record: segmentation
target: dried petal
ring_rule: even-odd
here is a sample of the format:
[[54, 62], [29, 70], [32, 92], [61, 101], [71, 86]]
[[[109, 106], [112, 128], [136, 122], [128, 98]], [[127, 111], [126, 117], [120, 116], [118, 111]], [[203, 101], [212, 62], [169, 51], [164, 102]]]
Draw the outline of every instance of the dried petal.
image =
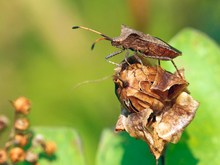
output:
[[[136, 113], [132, 113], [126, 117], [127, 116], [121, 115], [120, 116], [115, 128], [116, 132], [120, 131], [124, 131], [124, 130], [129, 133], [129, 135], [137, 139], [141, 139], [148, 143], [149, 146], [151, 151], [157, 159], [159, 158], [163, 151], [166, 143], [166, 141], [159, 137], [154, 128], [154, 123], [153, 123], [150, 121], [149, 120], [151, 114], [152, 114], [153, 110], [149, 109], [147, 109]], [[118, 130], [118, 126], [118, 124], [119, 122], [121, 127], [119, 127], [120, 128], [123, 128], [124, 126], [124, 129]]]
[[[177, 143], [180, 138], [185, 127], [191, 122], [195, 115], [196, 110], [199, 106], [198, 102], [194, 100], [190, 95], [183, 91], [178, 97], [172, 107], [171, 107], [164, 112], [157, 116], [152, 116], [153, 110], [149, 108], [136, 113], [132, 113], [126, 116], [122, 113], [119, 118], [117, 122], [115, 130], [117, 132], [121, 131], [125, 131], [129, 133], [133, 137], [138, 138], [136, 139], [141, 139], [147, 142], [149, 146], [151, 151], [154, 155], [157, 160], [163, 152], [165, 146], [168, 142]], [[126, 111], [124, 108], [122, 111]]]
[[125, 120], [123, 121], [125, 128], [125, 129], [130, 135], [130, 136], [140, 139], [138, 138], [145, 139], [145, 134], [144, 134], [146, 127], [146, 126], [148, 123], [148, 119], [152, 113], [153, 111], [149, 108], [143, 111], [141, 111], [137, 113], [133, 113], [129, 115], [128, 114], [127, 120]]
[[160, 137], [167, 141], [175, 143], [179, 140], [181, 134], [185, 127], [191, 122], [194, 117], [199, 104], [197, 101], [193, 100], [193, 98], [185, 92], [182, 92], [178, 97], [175, 102], [175, 103], [169, 111], [164, 112], [162, 117], [160, 121], [156, 127], [155, 127], [157, 132]]
[[[188, 82], [187, 82], [183, 79], [179, 77], [175, 74], [170, 73], [164, 70], [160, 67], [157, 68], [157, 73], [155, 79], [155, 80], [151, 87], [151, 90], [156, 90], [153, 92], [160, 94], [162, 98], [166, 100], [170, 100], [174, 98], [180, 94], [188, 85]], [[183, 74], [183, 70], [179, 70], [179, 73], [182, 73], [182, 76], [184, 76]]]

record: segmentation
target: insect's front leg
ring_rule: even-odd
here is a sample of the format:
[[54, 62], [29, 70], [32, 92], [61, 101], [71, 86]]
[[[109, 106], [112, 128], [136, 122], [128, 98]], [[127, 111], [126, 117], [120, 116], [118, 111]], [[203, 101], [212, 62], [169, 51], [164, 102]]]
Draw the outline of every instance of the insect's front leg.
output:
[[125, 49], [122, 49], [116, 52], [114, 52], [105, 57], [106, 61], [112, 64], [119, 66], [120, 64], [114, 62], [109, 60], [109, 58], [113, 57], [123, 52]]
[[125, 62], [130, 66], [131, 65], [128, 60], [129, 56], [129, 50], [127, 48], [125, 55]]

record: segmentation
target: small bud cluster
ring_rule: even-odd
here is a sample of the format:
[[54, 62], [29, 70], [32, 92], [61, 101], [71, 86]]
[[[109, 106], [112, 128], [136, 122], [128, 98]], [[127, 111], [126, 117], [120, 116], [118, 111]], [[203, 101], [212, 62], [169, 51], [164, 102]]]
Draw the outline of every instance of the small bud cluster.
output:
[[[46, 155], [50, 156], [54, 154], [56, 150], [56, 144], [53, 142], [49, 141], [45, 141], [45, 140], [42, 135], [37, 135], [33, 137], [33, 135], [30, 130], [29, 128], [30, 124], [28, 119], [27, 116], [29, 114], [31, 107], [30, 101], [26, 98], [24, 97], [20, 97], [14, 101], [11, 101], [12, 104], [14, 108], [14, 120], [13, 127], [10, 134], [8, 141], [5, 143], [5, 147], [4, 148], [0, 148], [0, 165], [4, 165], [13, 164], [21, 162], [27, 162], [34, 165], [39, 165], [38, 162], [40, 152], [36, 153], [36, 149], [34, 148], [40, 147]], [[2, 116], [0, 116], [0, 131], [7, 126], [9, 122], [8, 121], [6, 117]]]

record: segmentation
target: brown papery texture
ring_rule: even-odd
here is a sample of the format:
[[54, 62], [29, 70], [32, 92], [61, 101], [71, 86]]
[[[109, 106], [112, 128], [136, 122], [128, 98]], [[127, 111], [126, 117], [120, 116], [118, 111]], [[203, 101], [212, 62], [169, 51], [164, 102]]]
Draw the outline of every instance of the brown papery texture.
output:
[[148, 143], [151, 152], [152, 152], [156, 159], [159, 159], [164, 150], [166, 144], [170, 142], [177, 143], [179, 140], [185, 127], [191, 122], [194, 117], [199, 104], [199, 103], [192, 98], [186, 88], [189, 84], [184, 78], [183, 70], [178, 70], [181, 75], [180, 77], [177, 73], [171, 73], [163, 69], [159, 66], [154, 66], [142, 64], [132, 56], [125, 62], [115, 69], [115, 73], [113, 79], [115, 86], [116, 94], [121, 104], [122, 108], [115, 129], [116, 132], [125, 131], [129, 133], [133, 137], [144, 140]]

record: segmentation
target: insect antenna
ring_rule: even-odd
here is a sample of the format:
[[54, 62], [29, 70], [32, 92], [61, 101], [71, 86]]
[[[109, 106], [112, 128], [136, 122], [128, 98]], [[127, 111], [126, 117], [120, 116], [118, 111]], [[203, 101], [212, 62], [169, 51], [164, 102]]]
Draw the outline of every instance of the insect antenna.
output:
[[102, 34], [102, 33], [92, 29], [86, 27], [80, 26], [73, 26], [72, 29], [76, 29], [80, 28], [85, 30], [90, 31], [94, 33], [98, 34], [102, 36], [102, 38], [97, 39], [92, 45], [91, 49], [93, 50], [96, 43], [101, 40], [107, 40], [112, 41], [114, 40], [110, 37], [104, 34]]
[[91, 50], [93, 50], [95, 46], [96, 43], [102, 40], [106, 40], [106, 38], [104, 37], [100, 38], [97, 38], [99, 39], [95, 40], [91, 47]]

